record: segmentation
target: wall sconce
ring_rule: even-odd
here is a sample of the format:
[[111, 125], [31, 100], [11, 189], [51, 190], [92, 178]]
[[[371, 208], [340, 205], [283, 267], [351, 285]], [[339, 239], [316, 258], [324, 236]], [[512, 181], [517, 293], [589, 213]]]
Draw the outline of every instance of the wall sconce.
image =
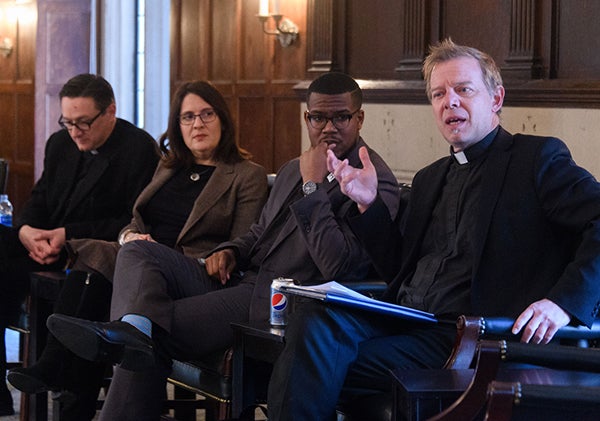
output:
[[[274, 8], [273, 13], [269, 13], [269, 0], [260, 0], [259, 7], [259, 13], [257, 16], [262, 25], [264, 34], [275, 35], [279, 41], [282, 47], [288, 47], [298, 38], [298, 26], [289, 19], [284, 17], [279, 11], [279, 0], [274, 0]], [[273, 17], [275, 29], [267, 29], [267, 23], [269, 17]]]
[[0, 55], [7, 58], [12, 54], [14, 49], [13, 40], [18, 32], [18, 24], [33, 24], [36, 19], [36, 7], [31, 0], [0, 0], [0, 27], [4, 30], [3, 35], [10, 35], [8, 36], [0, 36]]
[[0, 44], [0, 54], [4, 57], [6, 58], [12, 53], [13, 49], [12, 41], [7, 37], [5, 37]]

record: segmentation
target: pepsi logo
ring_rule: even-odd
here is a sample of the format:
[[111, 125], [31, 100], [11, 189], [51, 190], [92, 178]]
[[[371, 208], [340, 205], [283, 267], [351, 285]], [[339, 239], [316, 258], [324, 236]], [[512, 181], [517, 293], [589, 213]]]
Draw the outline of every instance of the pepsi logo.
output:
[[283, 294], [278, 292], [274, 292], [271, 298], [271, 300], [272, 308], [279, 311], [284, 310], [287, 305], [287, 297]]

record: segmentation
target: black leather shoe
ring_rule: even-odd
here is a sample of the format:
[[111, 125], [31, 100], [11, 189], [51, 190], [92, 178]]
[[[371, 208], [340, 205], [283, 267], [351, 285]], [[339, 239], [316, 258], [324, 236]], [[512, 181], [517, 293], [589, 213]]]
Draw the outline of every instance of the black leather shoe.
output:
[[45, 372], [34, 365], [26, 368], [24, 367], [20, 367], [9, 370], [7, 375], [7, 379], [16, 389], [29, 394], [34, 394], [54, 390], [58, 390], [59, 386], [52, 386], [51, 382]]
[[155, 355], [151, 338], [146, 335], [130, 324], [119, 321], [114, 321], [106, 323], [90, 321], [60, 314], [52, 314], [47, 321], [47, 326], [51, 333], [66, 347], [81, 358], [91, 361], [101, 361], [119, 365], [125, 369], [136, 371], [143, 370], [156, 365]]

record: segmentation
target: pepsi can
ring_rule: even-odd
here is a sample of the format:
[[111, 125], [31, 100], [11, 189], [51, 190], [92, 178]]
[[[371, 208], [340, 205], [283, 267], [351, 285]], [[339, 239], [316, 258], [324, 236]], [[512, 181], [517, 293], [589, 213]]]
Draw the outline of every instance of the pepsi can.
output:
[[290, 295], [282, 291], [280, 288], [285, 285], [293, 285], [294, 283], [293, 279], [277, 278], [272, 281], [271, 288], [270, 323], [272, 326], [281, 327], [286, 326], [288, 322], [288, 316], [291, 304], [291, 299]]

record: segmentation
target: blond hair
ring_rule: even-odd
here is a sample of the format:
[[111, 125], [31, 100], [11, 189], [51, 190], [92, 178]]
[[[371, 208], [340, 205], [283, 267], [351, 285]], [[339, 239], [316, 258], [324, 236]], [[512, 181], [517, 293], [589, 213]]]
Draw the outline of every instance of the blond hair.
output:
[[431, 102], [431, 77], [434, 67], [439, 63], [458, 58], [467, 57], [475, 58], [479, 64], [482, 72], [484, 82], [490, 94], [494, 95], [497, 87], [503, 84], [500, 71], [492, 57], [485, 53], [475, 48], [455, 44], [450, 38], [446, 38], [439, 43], [429, 47], [429, 54], [425, 59], [423, 65], [423, 76], [426, 83], [426, 95]]

